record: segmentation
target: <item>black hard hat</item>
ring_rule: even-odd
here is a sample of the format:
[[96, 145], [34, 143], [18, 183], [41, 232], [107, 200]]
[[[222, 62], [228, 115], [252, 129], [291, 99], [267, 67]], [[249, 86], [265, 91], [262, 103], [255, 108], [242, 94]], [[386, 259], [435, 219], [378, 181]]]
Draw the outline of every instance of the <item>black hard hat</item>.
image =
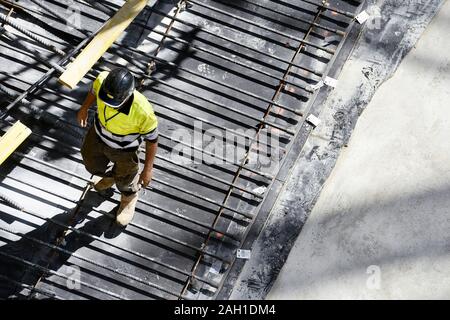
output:
[[125, 68], [118, 68], [111, 71], [103, 82], [99, 92], [99, 98], [103, 101], [109, 106], [116, 108], [120, 107], [133, 93], [135, 88], [135, 80], [133, 74]]

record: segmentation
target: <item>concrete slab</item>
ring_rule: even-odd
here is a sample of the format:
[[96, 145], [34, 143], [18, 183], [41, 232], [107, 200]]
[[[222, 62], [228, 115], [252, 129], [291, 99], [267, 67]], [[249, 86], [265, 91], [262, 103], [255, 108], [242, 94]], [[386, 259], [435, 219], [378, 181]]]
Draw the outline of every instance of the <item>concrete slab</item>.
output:
[[450, 217], [448, 213], [450, 202], [448, 195], [450, 174], [449, 115], [447, 109], [450, 93], [448, 86], [450, 75], [449, 41], [446, 33], [449, 27], [450, 3], [447, 1], [415, 47], [402, 63], [393, 77], [380, 88], [359, 121], [348, 147], [343, 150], [335, 168], [326, 184], [287, 261], [267, 298], [276, 299], [450, 299]]

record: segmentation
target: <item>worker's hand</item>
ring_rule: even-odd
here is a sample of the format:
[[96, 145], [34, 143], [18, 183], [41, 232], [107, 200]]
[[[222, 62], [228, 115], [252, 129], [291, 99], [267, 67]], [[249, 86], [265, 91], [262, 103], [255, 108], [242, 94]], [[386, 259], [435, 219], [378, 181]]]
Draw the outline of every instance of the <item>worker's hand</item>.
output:
[[79, 123], [81, 127], [85, 127], [87, 126], [88, 116], [88, 110], [84, 108], [82, 108], [78, 111], [77, 116], [78, 123]]
[[148, 170], [144, 169], [141, 174], [138, 183], [142, 185], [143, 188], [147, 188], [150, 183], [152, 179], [152, 170]]

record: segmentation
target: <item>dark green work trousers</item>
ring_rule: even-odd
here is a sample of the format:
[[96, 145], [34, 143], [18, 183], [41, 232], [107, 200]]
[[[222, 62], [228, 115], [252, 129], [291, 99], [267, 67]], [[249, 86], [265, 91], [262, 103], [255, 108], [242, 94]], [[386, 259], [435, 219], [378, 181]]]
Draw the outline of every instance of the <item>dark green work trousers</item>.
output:
[[[121, 193], [127, 196], [131, 195], [139, 191], [138, 183], [139, 175], [139, 163], [138, 150], [134, 151], [125, 151], [112, 148], [107, 145], [100, 139], [95, 131], [94, 125], [89, 130], [84, 140], [81, 152], [86, 170], [92, 174], [102, 177], [113, 177], [117, 187]], [[112, 162], [112, 169], [109, 167]]]

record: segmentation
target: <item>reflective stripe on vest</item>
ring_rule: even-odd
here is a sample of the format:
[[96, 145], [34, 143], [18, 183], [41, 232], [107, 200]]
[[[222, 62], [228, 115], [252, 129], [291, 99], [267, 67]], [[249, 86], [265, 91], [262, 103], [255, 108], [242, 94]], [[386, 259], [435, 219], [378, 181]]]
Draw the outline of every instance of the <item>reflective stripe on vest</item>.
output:
[[115, 149], [122, 149], [135, 148], [139, 146], [143, 139], [140, 134], [122, 136], [118, 136], [113, 134], [104, 128], [97, 117], [94, 123], [96, 133], [101, 139], [104, 143], [111, 147]]
[[158, 123], [152, 107], [144, 95], [135, 90], [133, 103], [128, 114], [120, 113], [115, 109], [107, 106], [102, 100], [98, 98], [98, 93], [103, 82], [109, 72], [101, 72], [94, 82], [92, 89], [97, 98], [97, 104], [98, 108], [95, 121], [95, 128], [96, 132], [103, 142], [109, 146], [116, 149], [134, 148], [139, 146], [144, 139], [152, 140], [156, 139], [158, 135], [157, 126]]

